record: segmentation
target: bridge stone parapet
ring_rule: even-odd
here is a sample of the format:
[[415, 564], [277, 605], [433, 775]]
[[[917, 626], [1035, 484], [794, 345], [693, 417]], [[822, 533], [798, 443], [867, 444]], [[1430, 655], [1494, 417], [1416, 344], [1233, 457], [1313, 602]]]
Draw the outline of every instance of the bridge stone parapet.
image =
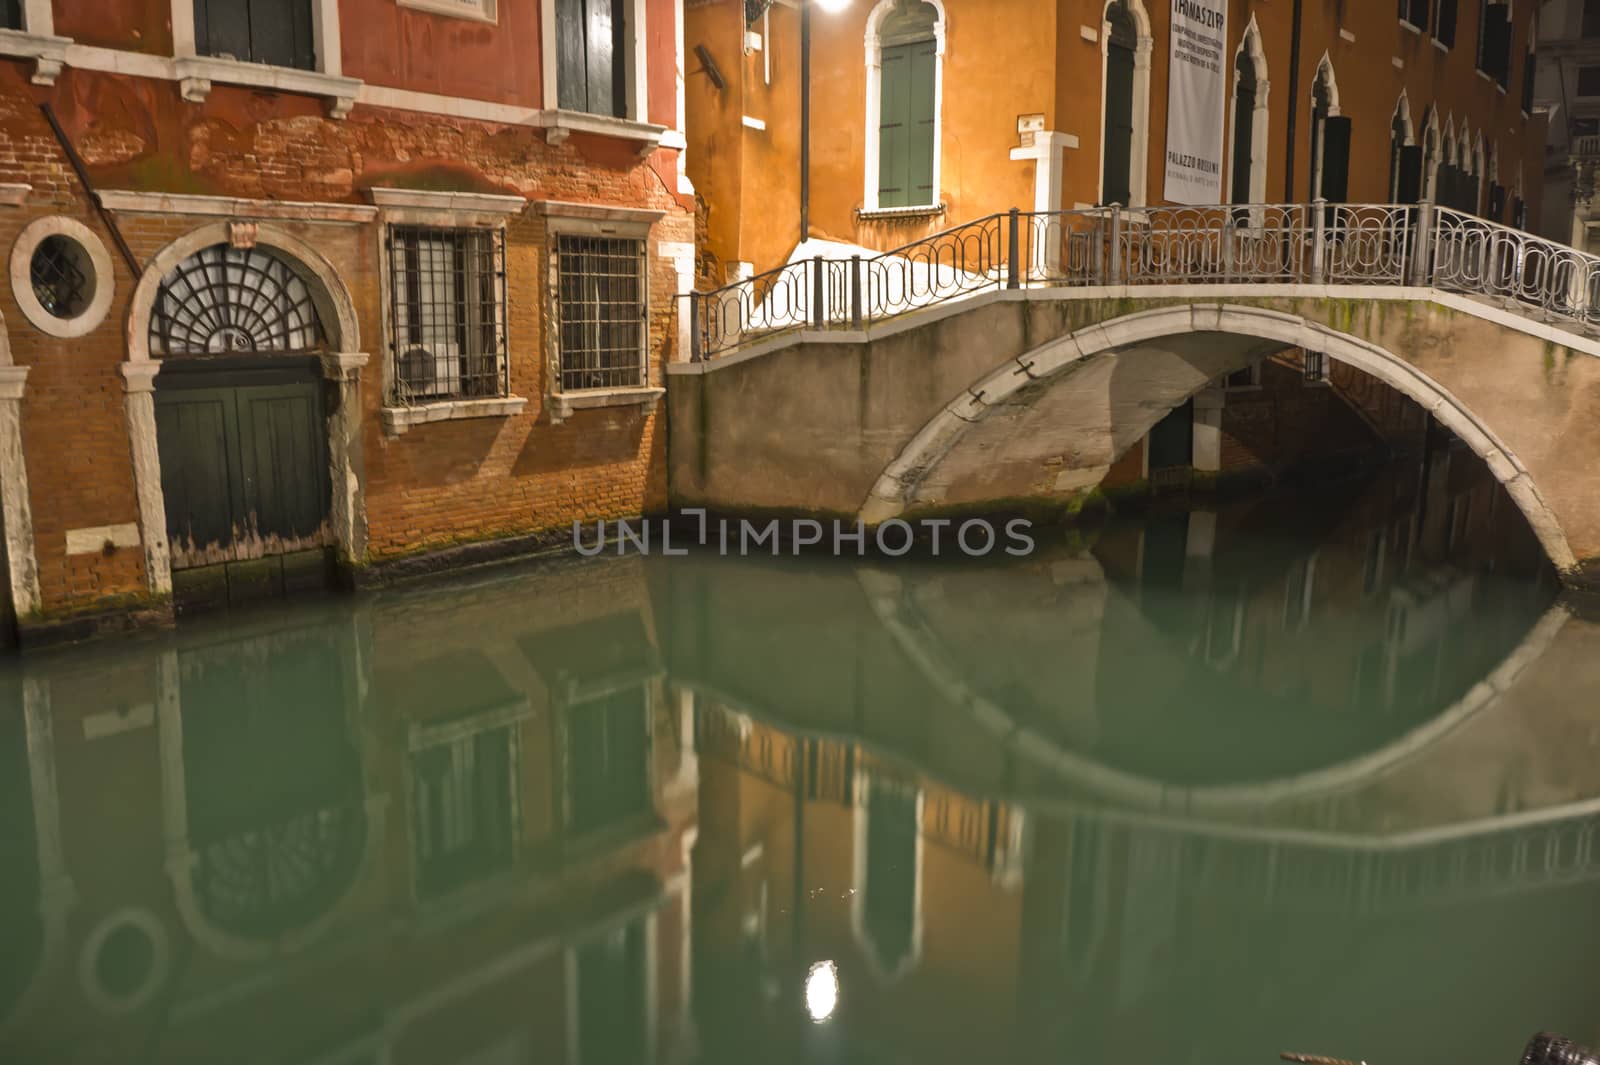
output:
[[1255, 283], [993, 288], [854, 328], [847, 322], [742, 341], [737, 350], [708, 361], [673, 364], [668, 392], [670, 488], [674, 504], [856, 516], [871, 522], [932, 509], [975, 509], [1091, 486], [1129, 445], [1209, 382], [1284, 348], [1303, 347], [1359, 368], [1420, 403], [1486, 461], [1528, 519], [1554, 563], [1573, 580], [1600, 554], [1600, 343], [1562, 323], [1540, 320], [1519, 304], [1420, 285]]

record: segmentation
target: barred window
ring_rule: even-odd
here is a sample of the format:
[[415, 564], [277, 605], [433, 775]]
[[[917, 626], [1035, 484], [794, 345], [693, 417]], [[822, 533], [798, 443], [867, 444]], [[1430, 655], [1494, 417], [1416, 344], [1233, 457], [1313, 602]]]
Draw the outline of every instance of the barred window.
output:
[[561, 380], [561, 391], [641, 387], [645, 384], [646, 303], [644, 277], [644, 241], [636, 239], [559, 234], [556, 247]]
[[390, 338], [396, 401], [402, 404], [432, 400], [508, 395], [505, 322], [504, 232], [500, 230], [402, 226], [389, 229]]

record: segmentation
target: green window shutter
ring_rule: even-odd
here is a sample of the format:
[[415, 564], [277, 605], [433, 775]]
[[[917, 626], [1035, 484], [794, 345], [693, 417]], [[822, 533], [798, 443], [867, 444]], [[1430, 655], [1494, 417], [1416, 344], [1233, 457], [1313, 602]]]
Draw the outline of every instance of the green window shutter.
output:
[[932, 205], [937, 202], [938, 192], [933, 186], [936, 123], [935, 119], [936, 43], [931, 39], [910, 44], [910, 63], [908, 179], [912, 206]]
[[913, 193], [910, 174], [911, 142], [912, 45], [885, 47], [882, 53], [879, 140], [879, 206], [885, 208], [910, 206]]

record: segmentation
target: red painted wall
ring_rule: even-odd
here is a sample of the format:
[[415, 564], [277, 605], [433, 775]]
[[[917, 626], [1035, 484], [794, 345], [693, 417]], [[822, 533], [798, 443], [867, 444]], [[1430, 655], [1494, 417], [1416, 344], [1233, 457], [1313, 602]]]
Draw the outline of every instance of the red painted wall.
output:
[[54, 33], [71, 38], [77, 43], [164, 55], [172, 55], [171, 16], [170, 0], [56, 0], [53, 11]]
[[340, 0], [343, 73], [376, 85], [535, 107], [540, 106], [542, 75], [539, 0], [498, 0], [498, 19], [494, 24], [407, 8], [392, 0]]

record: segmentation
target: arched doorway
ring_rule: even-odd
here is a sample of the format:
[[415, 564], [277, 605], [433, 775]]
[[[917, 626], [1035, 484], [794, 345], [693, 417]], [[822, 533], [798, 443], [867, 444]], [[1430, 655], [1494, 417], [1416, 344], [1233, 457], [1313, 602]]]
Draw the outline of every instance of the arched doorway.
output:
[[147, 323], [149, 353], [162, 363], [155, 390], [155, 420], [161, 485], [176, 597], [181, 605], [237, 601], [321, 581], [332, 544], [327, 416], [332, 400], [323, 379], [321, 356], [332, 348], [312, 286], [299, 264], [272, 248], [221, 243], [200, 248], [164, 273]]

